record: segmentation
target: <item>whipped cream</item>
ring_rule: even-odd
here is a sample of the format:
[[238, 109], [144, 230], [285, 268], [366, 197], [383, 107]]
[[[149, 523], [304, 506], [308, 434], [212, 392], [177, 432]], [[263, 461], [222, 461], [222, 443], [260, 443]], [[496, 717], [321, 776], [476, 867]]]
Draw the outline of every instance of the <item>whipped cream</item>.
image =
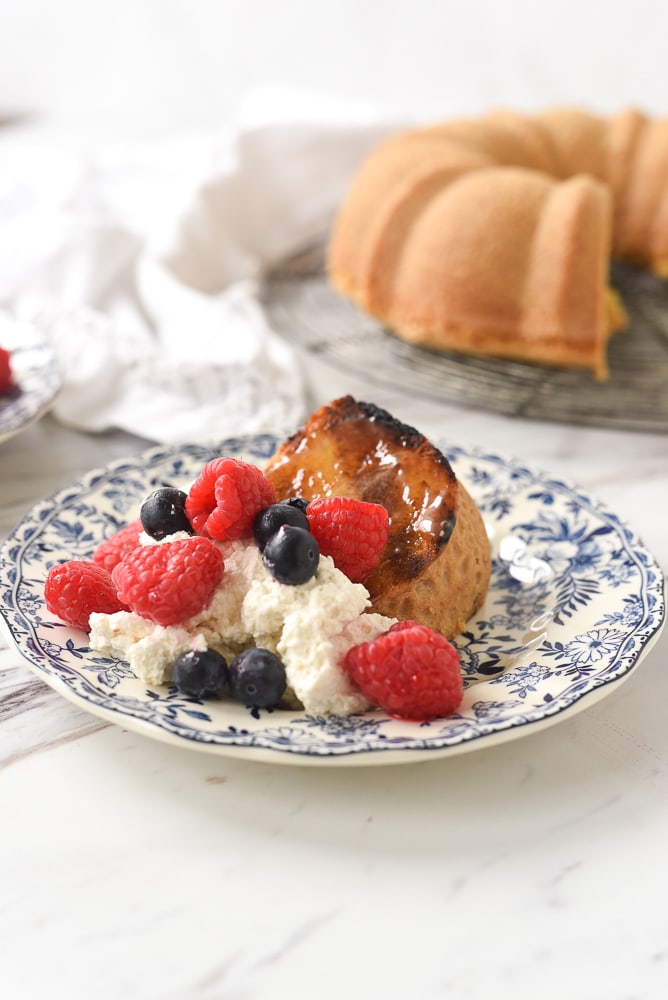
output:
[[[110, 615], [95, 613], [90, 616], [90, 648], [127, 660], [136, 676], [151, 686], [170, 682], [173, 662], [189, 650], [215, 648], [230, 661], [241, 650], [254, 646], [266, 648], [278, 655], [284, 663], [289, 687], [308, 713], [346, 715], [369, 708], [369, 702], [351, 684], [340, 666], [346, 653], [352, 646], [375, 638], [390, 627], [396, 620], [366, 610], [370, 605], [369, 593], [362, 584], [353, 583], [337, 568], [330, 557], [321, 555], [316, 575], [304, 584], [295, 586], [280, 584], [265, 569], [260, 551], [252, 540], [214, 543], [221, 549], [225, 564], [223, 577], [207, 607], [180, 626], [159, 626], [131, 612], [120, 611]], [[140, 538], [140, 544], [162, 544], [186, 535], [174, 534], [158, 542], [144, 534]]]

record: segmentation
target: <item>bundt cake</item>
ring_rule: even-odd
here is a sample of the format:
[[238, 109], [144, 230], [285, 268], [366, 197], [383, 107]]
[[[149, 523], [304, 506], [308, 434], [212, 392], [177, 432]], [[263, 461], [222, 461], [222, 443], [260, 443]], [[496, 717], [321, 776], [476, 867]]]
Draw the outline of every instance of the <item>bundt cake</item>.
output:
[[483, 603], [489, 586], [491, 563], [489, 542], [481, 514], [443, 454], [415, 429], [404, 424], [379, 407], [344, 396], [314, 412], [303, 427], [280, 446], [263, 471], [274, 484], [279, 500], [299, 495], [309, 500], [321, 496], [343, 495], [384, 505], [390, 516], [389, 537], [381, 563], [365, 582], [375, 611], [391, 617], [417, 620], [452, 638]]
[[328, 249], [328, 274], [334, 287], [405, 340], [433, 348], [591, 370], [599, 380], [607, 377], [607, 342], [611, 333], [625, 325], [624, 307], [607, 283], [611, 257], [634, 262], [668, 278], [668, 120], [652, 120], [633, 109], [609, 119], [574, 109], [559, 109], [532, 116], [504, 112], [417, 129], [394, 136], [377, 147], [360, 167], [335, 221]]

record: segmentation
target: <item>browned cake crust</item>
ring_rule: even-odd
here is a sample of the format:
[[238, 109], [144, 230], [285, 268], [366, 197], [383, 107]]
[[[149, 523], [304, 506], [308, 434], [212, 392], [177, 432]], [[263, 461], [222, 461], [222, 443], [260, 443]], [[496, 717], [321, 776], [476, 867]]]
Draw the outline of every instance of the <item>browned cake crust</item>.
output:
[[577, 109], [557, 109], [533, 116], [498, 111], [474, 120], [454, 121], [406, 132], [381, 143], [361, 166], [340, 209], [330, 239], [327, 268], [333, 286], [404, 339], [438, 349], [504, 357], [557, 366], [588, 368], [600, 379], [607, 376], [607, 344], [610, 334], [626, 324], [622, 309], [611, 308], [607, 275], [611, 256], [633, 261], [668, 276], [668, 120], [651, 120], [633, 108], [609, 119]]
[[443, 454], [415, 429], [399, 421], [380, 408], [345, 396], [316, 411], [302, 428], [281, 445], [264, 470], [274, 484], [279, 500], [298, 495], [311, 499], [322, 496], [342, 495], [384, 505], [390, 516], [390, 532], [383, 560], [366, 582], [374, 610], [391, 617], [415, 619], [452, 638], [481, 606], [488, 590], [491, 566], [490, 547], [480, 512]]

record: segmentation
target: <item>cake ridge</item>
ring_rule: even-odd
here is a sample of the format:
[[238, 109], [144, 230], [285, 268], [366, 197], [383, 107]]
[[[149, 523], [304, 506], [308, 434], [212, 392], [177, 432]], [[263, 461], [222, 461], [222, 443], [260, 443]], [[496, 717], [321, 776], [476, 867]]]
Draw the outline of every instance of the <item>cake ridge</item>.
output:
[[[668, 119], [651, 119], [632, 106], [609, 118], [578, 108], [560, 107], [529, 115], [502, 109], [485, 115], [406, 130], [386, 140], [363, 161], [332, 227], [326, 265], [332, 285], [404, 339], [439, 350], [453, 350], [591, 370], [597, 379], [607, 378], [607, 344], [611, 334], [623, 326], [623, 311], [610, 309], [609, 264], [613, 257], [638, 263], [668, 277]], [[482, 233], [475, 223], [485, 199], [462, 210], [443, 210], [443, 198], [471, 198], [470, 182], [485, 183], [517, 200], [520, 196], [507, 181], [509, 171], [525, 171], [525, 212], [499, 203]], [[544, 242], [539, 255], [535, 244], [548, 211], [556, 249]], [[542, 183], [555, 200], [535, 197], [536, 185]], [[551, 319], [539, 300], [552, 299]], [[512, 266], [523, 258], [525, 267]], [[550, 268], [561, 273], [550, 278]]]

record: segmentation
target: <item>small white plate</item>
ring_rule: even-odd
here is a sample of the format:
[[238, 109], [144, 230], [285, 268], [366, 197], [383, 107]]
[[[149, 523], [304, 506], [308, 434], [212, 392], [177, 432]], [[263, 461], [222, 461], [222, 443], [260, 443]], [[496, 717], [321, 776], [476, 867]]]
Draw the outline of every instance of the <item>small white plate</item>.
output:
[[157, 739], [205, 751], [284, 763], [349, 765], [410, 762], [455, 754], [535, 732], [568, 716], [618, 688], [658, 637], [665, 618], [663, 576], [658, 565], [630, 528], [596, 501], [568, 486], [501, 457], [445, 444], [440, 446], [476, 499], [488, 525], [494, 555], [491, 587], [485, 606], [457, 639], [467, 686], [460, 711], [453, 717], [420, 724], [398, 721], [377, 710], [348, 718], [323, 718], [289, 710], [251, 711], [229, 700], [196, 702], [167, 687], [148, 688], [134, 677], [126, 663], [102, 657], [89, 650], [86, 633], [66, 627], [46, 611], [42, 588], [50, 565], [69, 558], [88, 558], [103, 539], [136, 517], [143, 497], [161, 485], [188, 485], [206, 461], [218, 455], [242, 456], [262, 466], [279, 442], [272, 434], [224, 440], [217, 446], [163, 447], [89, 473], [73, 486], [38, 504], [6, 540], [1, 554], [0, 585], [4, 623], [17, 648], [40, 677], [78, 705], [110, 721]]
[[0, 313], [0, 346], [11, 352], [11, 364], [16, 387], [8, 396], [0, 396], [0, 443], [30, 426], [48, 411], [61, 387], [62, 382], [59, 367], [54, 352], [37, 329], [28, 323], [17, 320], [5, 313]]

